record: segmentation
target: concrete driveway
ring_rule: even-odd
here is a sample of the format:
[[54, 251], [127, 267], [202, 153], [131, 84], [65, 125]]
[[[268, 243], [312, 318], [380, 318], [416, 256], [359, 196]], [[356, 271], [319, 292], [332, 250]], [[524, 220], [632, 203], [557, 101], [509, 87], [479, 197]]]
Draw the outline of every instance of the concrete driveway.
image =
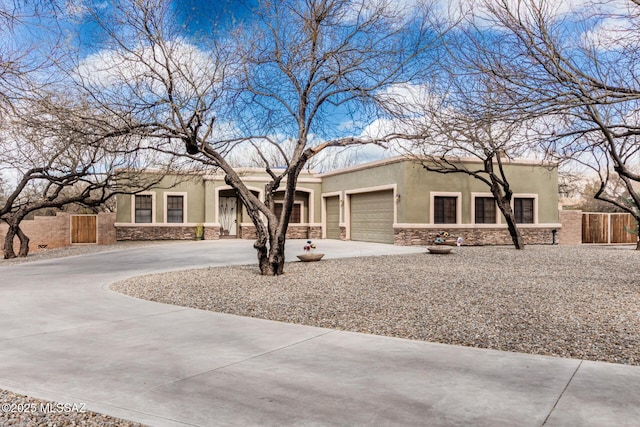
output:
[[[0, 268], [0, 388], [58, 402], [85, 403], [88, 409], [155, 426], [280, 425], [470, 425], [479, 426], [638, 425], [640, 418], [640, 368], [636, 367], [459, 347], [345, 332], [208, 312], [138, 300], [108, 291], [108, 285], [117, 280], [145, 273], [208, 266], [256, 263], [250, 241], [207, 241], [155, 246], [23, 264]], [[405, 253], [425, 250], [355, 242], [321, 241], [321, 247], [328, 257]], [[300, 252], [302, 241], [290, 241], [288, 259]]]

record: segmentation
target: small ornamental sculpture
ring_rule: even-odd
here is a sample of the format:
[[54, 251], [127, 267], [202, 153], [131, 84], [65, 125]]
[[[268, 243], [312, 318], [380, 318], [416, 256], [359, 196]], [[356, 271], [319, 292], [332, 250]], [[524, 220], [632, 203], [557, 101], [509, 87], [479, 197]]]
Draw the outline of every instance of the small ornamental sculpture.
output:
[[434, 241], [434, 246], [428, 248], [429, 253], [440, 254], [447, 254], [451, 252], [452, 247], [456, 246], [459, 247], [461, 246], [463, 240], [461, 236], [456, 239], [449, 239], [450, 235], [447, 231], [442, 231], [437, 233], [437, 235]]
[[312, 249], [316, 249], [317, 247], [311, 240], [307, 240], [307, 241], [303, 248], [305, 252], [305, 253], [309, 253]]

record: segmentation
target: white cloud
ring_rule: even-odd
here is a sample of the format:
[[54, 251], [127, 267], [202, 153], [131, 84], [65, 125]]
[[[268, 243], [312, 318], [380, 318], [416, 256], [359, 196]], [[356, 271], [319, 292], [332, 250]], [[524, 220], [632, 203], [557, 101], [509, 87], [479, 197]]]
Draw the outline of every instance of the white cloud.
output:
[[529, 18], [533, 19], [534, 11], [542, 10], [542, 13], [550, 19], [561, 18], [571, 15], [577, 18], [589, 18], [595, 13], [621, 15], [627, 15], [631, 6], [628, 0], [606, 0], [602, 1], [586, 0], [555, 0], [551, 1], [537, 0], [486, 0], [482, 1], [472, 0], [438, 0], [439, 7], [444, 16], [448, 16], [450, 21], [454, 22], [464, 17], [471, 18], [471, 10], [476, 18], [474, 22], [481, 27], [490, 26], [496, 29], [496, 21], [491, 18], [488, 5], [501, 9], [505, 9], [525, 19]]
[[177, 39], [166, 43], [162, 47], [136, 46], [129, 51], [117, 50], [103, 50], [84, 59], [76, 71], [78, 76], [84, 81], [95, 87], [109, 88], [110, 86], [125, 85], [133, 88], [144, 89], [157, 94], [163, 94], [170, 70], [178, 92], [187, 95], [202, 88], [208, 88], [215, 79], [216, 61], [208, 52], [201, 50], [184, 39]]

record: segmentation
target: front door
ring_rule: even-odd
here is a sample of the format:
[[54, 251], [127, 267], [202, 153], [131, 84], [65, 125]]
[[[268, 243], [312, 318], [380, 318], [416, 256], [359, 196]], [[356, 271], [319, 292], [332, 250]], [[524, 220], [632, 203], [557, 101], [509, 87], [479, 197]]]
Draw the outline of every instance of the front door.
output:
[[219, 216], [221, 227], [221, 236], [237, 236], [237, 197], [219, 197]]

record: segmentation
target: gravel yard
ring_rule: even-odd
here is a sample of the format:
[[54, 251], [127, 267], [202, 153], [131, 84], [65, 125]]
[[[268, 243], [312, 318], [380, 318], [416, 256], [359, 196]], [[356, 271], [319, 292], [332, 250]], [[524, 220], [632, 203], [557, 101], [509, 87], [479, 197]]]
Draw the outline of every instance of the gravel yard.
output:
[[640, 365], [640, 276], [637, 269], [640, 253], [628, 247], [580, 246], [528, 246], [523, 252], [507, 247], [461, 247], [450, 255], [422, 254], [326, 260], [316, 263], [289, 263], [281, 277], [261, 277], [256, 266], [213, 268], [143, 276], [112, 285], [112, 290], [140, 298], [201, 309], [330, 328], [451, 344], [635, 365]]
[[67, 426], [100, 427], [143, 427], [142, 424], [132, 422], [84, 410], [79, 403], [75, 407], [70, 403], [63, 403], [59, 405], [54, 402], [48, 402], [21, 395], [8, 391], [0, 390], [0, 425], [4, 427], [32, 427], [36, 426], [57, 427]]

